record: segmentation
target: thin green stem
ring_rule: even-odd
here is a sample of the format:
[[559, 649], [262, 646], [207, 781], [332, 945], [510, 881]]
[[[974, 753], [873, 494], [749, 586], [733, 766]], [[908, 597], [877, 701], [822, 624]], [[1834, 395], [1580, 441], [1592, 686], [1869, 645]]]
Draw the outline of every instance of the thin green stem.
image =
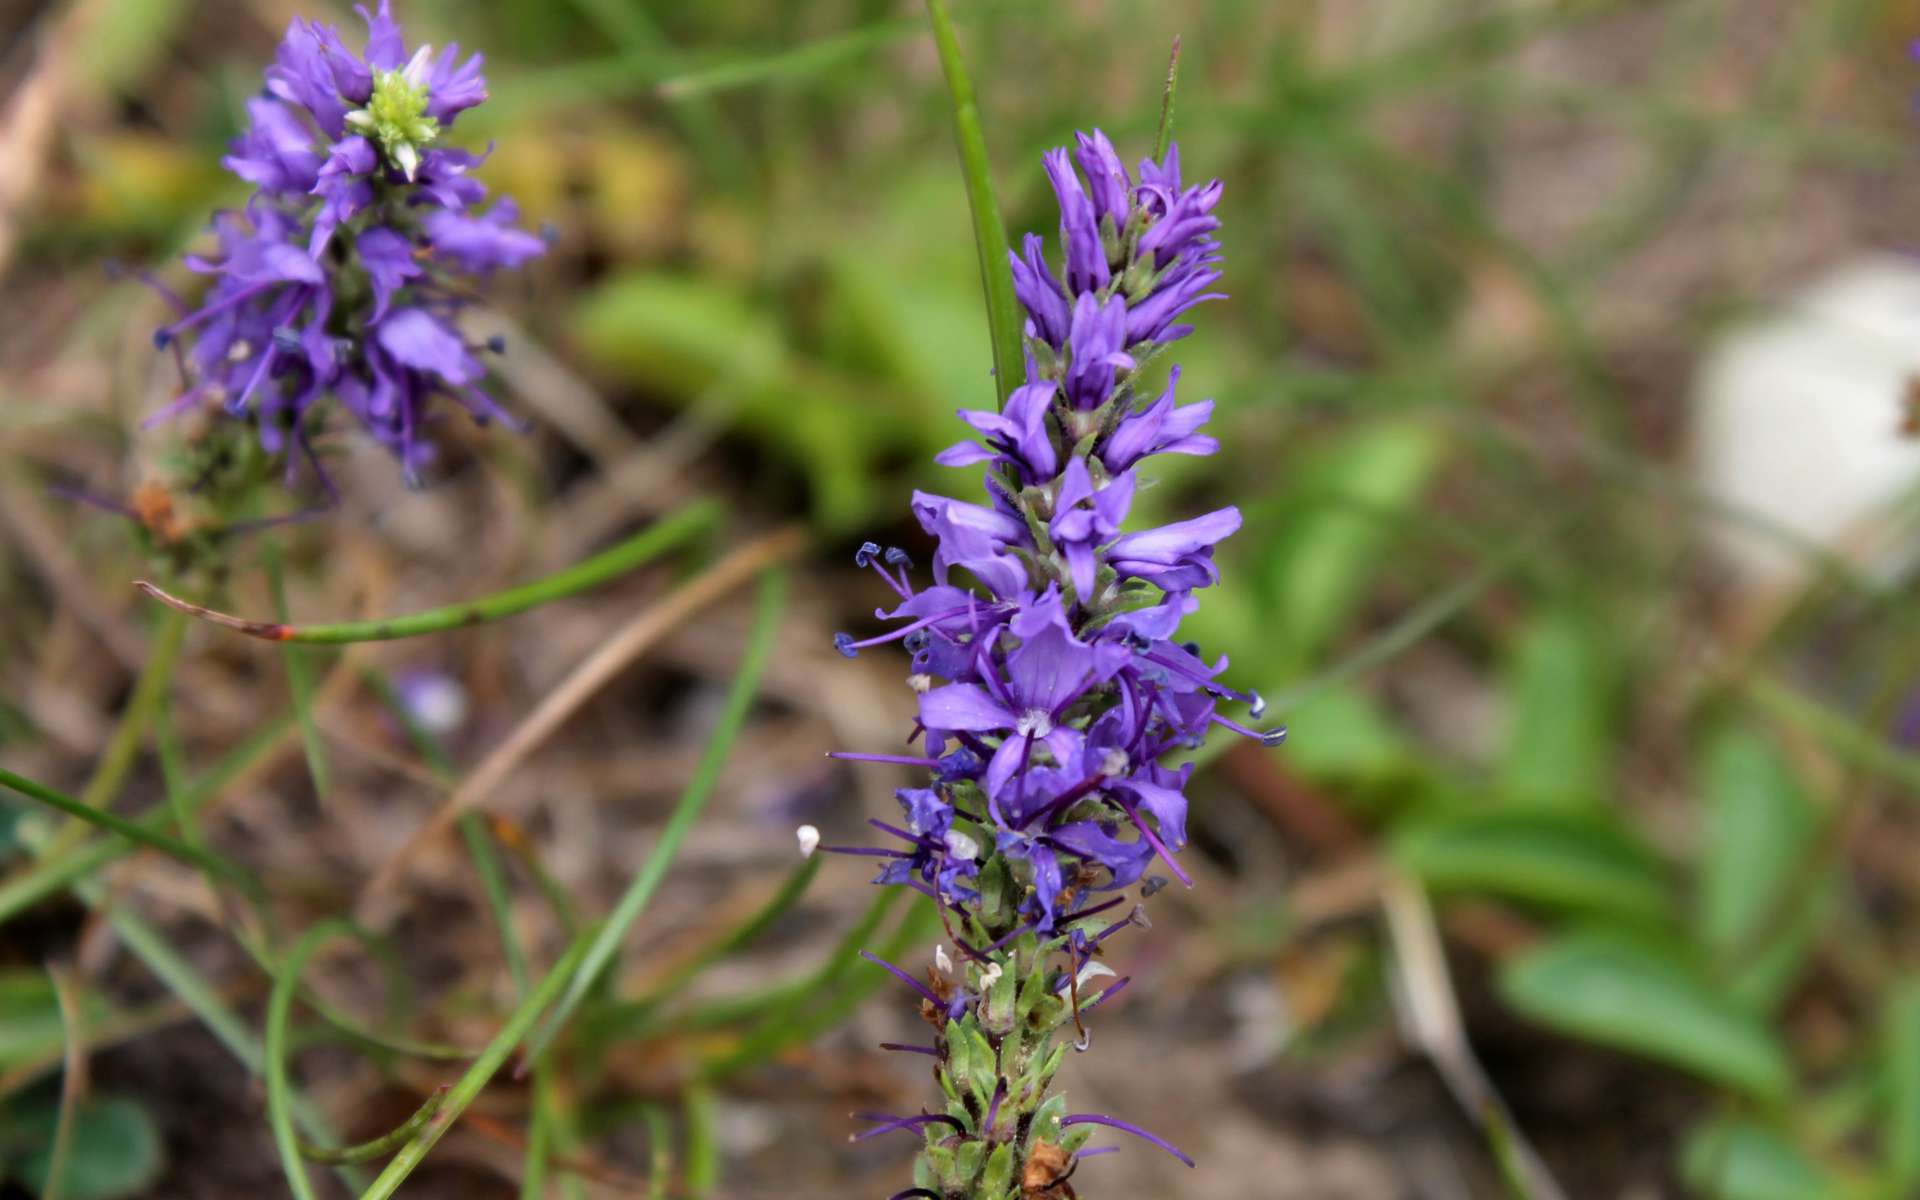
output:
[[740, 925], [701, 949], [696, 955], [675, 969], [635, 1004], [643, 1010], [652, 1011], [669, 1000], [710, 965], [753, 942], [796, 903], [819, 873], [824, 856], [816, 854], [807, 858], [792, 872], [773, 896]]
[[438, 1111], [451, 1085], [441, 1085], [432, 1092], [403, 1124], [380, 1136], [348, 1147], [328, 1148], [318, 1146], [301, 1139], [298, 1143], [299, 1152], [305, 1159], [324, 1164], [363, 1163], [390, 1155], [401, 1145], [418, 1134]]
[[224, 859], [158, 831], [147, 821], [136, 822], [94, 807], [49, 787], [0, 767], [0, 785], [66, 813], [82, 821], [192, 864], [250, 890], [257, 891], [259, 886], [244, 869]]
[[[164, 703], [183, 643], [186, 623], [179, 613], [164, 614], [153, 647], [126, 707], [86, 786], [81, 790], [80, 802], [92, 810], [103, 810], [113, 804], [135, 762], [154, 713]], [[39, 857], [54, 857], [73, 849], [84, 833], [84, 818], [69, 822]]]
[[755, 622], [721, 716], [694, 773], [668, 821], [655, 848], [599, 930], [576, 978], [532, 1042], [528, 1056], [538, 1058], [619, 951], [620, 946], [669, 870], [684, 839], [704, 811], [754, 699], [772, 651], [787, 592], [787, 576], [783, 570], [774, 569], [762, 574], [757, 598]]
[[500, 620], [594, 588], [662, 556], [712, 528], [723, 514], [718, 503], [704, 500], [691, 503], [616, 546], [544, 578], [478, 600], [451, 605], [407, 616], [367, 621], [302, 626], [247, 620], [189, 603], [143, 580], [135, 584], [139, 589], [176, 610], [245, 634], [271, 641], [329, 645], [410, 638]]
[[[131, 851], [138, 843], [119, 838], [106, 838], [87, 845], [50, 849], [26, 870], [0, 883], [0, 924], [54, 893], [90, 875], [108, 863]], [[176, 808], [190, 815], [232, 782], [239, 774], [275, 748], [293, 729], [292, 714], [282, 714], [233, 750], [194, 787]], [[158, 831], [174, 813], [165, 808], [143, 815], [136, 823], [150, 831]]]
[[64, 1067], [59, 1108], [41, 1200], [60, 1200], [71, 1156], [75, 1118], [83, 1094], [86, 1034], [83, 1009], [75, 994], [75, 982], [67, 969], [50, 965], [47, 970], [55, 994], [63, 1032]]
[[289, 1023], [300, 974], [324, 942], [333, 938], [352, 935], [352, 928], [342, 921], [330, 920], [318, 923], [305, 932], [282, 961], [268, 1003], [265, 1038], [266, 1093], [270, 1127], [288, 1182], [297, 1200], [316, 1200], [293, 1125], [291, 1109], [291, 1087], [287, 1068]]
[[546, 1009], [567, 985], [592, 942], [590, 936], [583, 934], [559, 959], [533, 992], [517, 1008], [469, 1070], [453, 1085], [435, 1118], [389, 1162], [388, 1166], [361, 1195], [361, 1200], [388, 1200], [450, 1127], [474, 1101]]
[[518, 993], [524, 995], [529, 985], [529, 971], [523, 946], [513, 923], [511, 896], [506, 877], [489, 835], [484, 817], [476, 811], [470, 810], [461, 814], [459, 828], [474, 864], [500, 937], [503, 954]]
[[[323, 741], [312, 711], [312, 703], [315, 686], [310, 652], [297, 646], [288, 646], [282, 649], [292, 701], [300, 727], [310, 776], [320, 803], [324, 810], [330, 793], [330, 774]], [[286, 596], [281, 554], [277, 542], [269, 538], [265, 544], [266, 566], [276, 617], [283, 623], [291, 619]]]
[[980, 262], [999, 402], [1003, 406], [1023, 375], [1023, 320], [1014, 290], [1009, 261], [1009, 242], [993, 184], [990, 160], [972, 82], [956, 36], [946, 0], [927, 0], [927, 6], [953, 109], [955, 131]]

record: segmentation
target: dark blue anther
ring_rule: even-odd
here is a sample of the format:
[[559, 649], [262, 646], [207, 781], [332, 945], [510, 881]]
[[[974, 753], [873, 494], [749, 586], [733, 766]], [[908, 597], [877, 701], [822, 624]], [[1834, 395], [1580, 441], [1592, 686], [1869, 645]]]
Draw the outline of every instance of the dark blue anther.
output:
[[272, 335], [273, 342], [278, 349], [291, 353], [298, 353], [302, 348], [298, 332], [288, 327], [282, 326], [273, 330]]
[[1273, 730], [1267, 731], [1261, 735], [1261, 743], [1267, 747], [1275, 747], [1284, 743], [1288, 735], [1287, 727], [1282, 726]]
[[915, 631], [903, 637], [903, 646], [911, 654], [918, 655], [928, 647], [930, 642], [930, 635], [925, 629]]
[[173, 342], [174, 335], [167, 327], [154, 330], [153, 339], [154, 348], [164, 350]]
[[486, 344], [487, 349], [496, 354], [504, 354], [507, 347], [507, 341], [504, 335], [496, 334], [488, 338]]
[[1158, 875], [1150, 875], [1142, 882], [1141, 893], [1144, 898], [1149, 898], [1168, 885], [1169, 880], [1165, 877]]
[[885, 561], [890, 565], [898, 567], [912, 568], [914, 562], [904, 549], [897, 547], [889, 547], [885, 553]]
[[875, 542], [870, 541], [863, 543], [856, 553], [854, 561], [857, 567], [865, 568], [871, 565], [875, 558], [881, 554], [881, 547]]
[[834, 635], [834, 646], [844, 657], [851, 658], [857, 657], [857, 650], [854, 645], [854, 639], [849, 633], [841, 632]]
[[1250, 693], [1251, 698], [1249, 708], [1250, 717], [1257, 720], [1263, 717], [1267, 708], [1267, 703], [1265, 699], [1258, 691]]

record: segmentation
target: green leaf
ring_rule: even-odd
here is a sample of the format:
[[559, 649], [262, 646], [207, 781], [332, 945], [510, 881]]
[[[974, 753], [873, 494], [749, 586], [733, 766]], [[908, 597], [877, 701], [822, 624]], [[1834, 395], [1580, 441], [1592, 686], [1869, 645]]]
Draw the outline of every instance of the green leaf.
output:
[[[38, 1061], [50, 1050], [56, 1050], [65, 1044], [64, 1027], [55, 990], [47, 974], [39, 969], [0, 971], [0, 1072], [19, 1064]], [[86, 1025], [97, 1028], [106, 1018], [106, 1008], [97, 996], [87, 993], [83, 1002], [87, 1009]]]
[[1526, 902], [1646, 923], [1665, 922], [1671, 913], [1672, 897], [1663, 863], [1647, 846], [1615, 823], [1599, 815], [1531, 810], [1468, 811], [1413, 822], [1398, 834], [1393, 845], [1397, 859], [1436, 890], [1480, 892]]
[[1564, 608], [1541, 613], [1518, 638], [1507, 670], [1512, 719], [1505, 752], [1495, 778], [1503, 798], [1534, 804], [1581, 807], [1597, 806], [1610, 793], [1618, 735], [1615, 725], [1617, 678], [1612, 663], [1618, 649], [1609, 645], [1606, 629], [1576, 609]]
[[1499, 986], [1507, 1002], [1521, 1014], [1574, 1036], [1669, 1063], [1714, 1082], [1769, 1101], [1783, 1097], [1791, 1083], [1791, 1064], [1770, 1029], [1683, 963], [1641, 944], [1602, 934], [1576, 933], [1550, 942], [1511, 961], [1502, 973]]
[[1702, 767], [1706, 821], [1697, 918], [1698, 937], [1720, 964], [1735, 970], [1727, 986], [1743, 1000], [1763, 1010], [1777, 1002], [1798, 974], [1832, 896], [1831, 874], [1816, 883], [1807, 903], [1793, 903], [1808, 856], [1818, 837], [1819, 817], [1787, 760], [1767, 736], [1751, 729], [1729, 727], [1707, 742]]
[[1887, 998], [1883, 1019], [1882, 1083], [1885, 1100], [1883, 1147], [1889, 1179], [1899, 1195], [1913, 1194], [1920, 1185], [1920, 977], [1909, 977], [1896, 986]]
[[[1270, 641], [1291, 648], [1298, 668], [1316, 660], [1332, 639], [1351, 622], [1375, 577], [1392, 562], [1387, 550], [1401, 530], [1395, 512], [1410, 507], [1424, 489], [1440, 460], [1441, 442], [1429, 428], [1399, 421], [1364, 429], [1338, 444], [1321, 449], [1301, 474], [1265, 570], [1277, 625], [1269, 630]], [[1262, 670], [1262, 676], [1279, 675], [1277, 670]]]
[[1774, 1132], [1750, 1122], [1730, 1120], [1699, 1126], [1688, 1135], [1681, 1152], [1681, 1174], [1689, 1186], [1712, 1200], [1841, 1200], [1853, 1194], [1798, 1148]]
[[[114, 1200], [146, 1193], [165, 1166], [161, 1139], [154, 1121], [143, 1106], [130, 1098], [99, 1096], [85, 1102], [75, 1111], [70, 1152], [60, 1194], [67, 1200]], [[0, 1145], [29, 1147], [14, 1168], [14, 1176], [35, 1194], [45, 1191], [59, 1107], [50, 1099], [43, 1102], [22, 1101], [0, 1116]]]

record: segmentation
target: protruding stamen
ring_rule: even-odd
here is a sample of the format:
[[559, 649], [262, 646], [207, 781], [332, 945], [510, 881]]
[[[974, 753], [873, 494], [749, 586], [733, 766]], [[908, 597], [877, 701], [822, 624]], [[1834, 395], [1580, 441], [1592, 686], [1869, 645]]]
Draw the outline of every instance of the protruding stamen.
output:
[[1195, 1161], [1171, 1143], [1144, 1129], [1119, 1119], [1099, 1114], [1071, 1114], [1061, 1120], [1060, 1125], [1065, 1128], [1080, 1124], [1095, 1124], [1117, 1129], [1151, 1143], [1175, 1157], [1191, 1168], [1195, 1166]]
[[939, 1052], [935, 1047], [910, 1044], [887, 1042], [879, 1043], [879, 1048], [893, 1052], [904, 1052], [924, 1055], [939, 1058]]
[[832, 639], [836, 649], [840, 654], [849, 659], [857, 657], [858, 652], [855, 641], [851, 634], [844, 632], [837, 632]]
[[855, 565], [862, 569], [869, 567], [877, 556], [881, 555], [882, 549], [880, 545], [872, 541], [867, 541], [857, 550], [854, 559]]
[[904, 549], [897, 547], [889, 547], [885, 553], [885, 561], [890, 565], [904, 569], [911, 569], [914, 564], [912, 559]]

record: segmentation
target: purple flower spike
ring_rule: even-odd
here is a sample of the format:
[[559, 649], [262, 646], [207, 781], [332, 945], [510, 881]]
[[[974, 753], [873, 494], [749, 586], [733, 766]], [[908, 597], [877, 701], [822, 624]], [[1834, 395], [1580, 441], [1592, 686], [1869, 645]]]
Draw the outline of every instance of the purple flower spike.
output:
[[1062, 1119], [1060, 1123], [1062, 1128], [1083, 1124], [1094, 1124], [1109, 1127], [1131, 1134], [1160, 1148], [1191, 1168], [1197, 1166], [1194, 1160], [1170, 1142], [1140, 1127], [1113, 1117], [1097, 1114], [1074, 1114]]
[[181, 396], [161, 411], [171, 415], [204, 403], [251, 422], [270, 453], [307, 442], [320, 425], [322, 401], [330, 398], [397, 455], [410, 479], [434, 454], [425, 436], [436, 402], [453, 401], [482, 422], [498, 419], [517, 426], [479, 386], [485, 371], [459, 331], [456, 316], [471, 300], [470, 278], [525, 264], [545, 251], [544, 241], [516, 227], [519, 212], [507, 199], [485, 208], [486, 189], [468, 174], [479, 159], [442, 141], [458, 115], [486, 99], [481, 57], [448, 46], [436, 59], [425, 46], [409, 53], [387, 0], [374, 12], [358, 8], [368, 30], [364, 53], [354, 54], [336, 28], [295, 19], [265, 74], [265, 93], [247, 102], [249, 123], [222, 163], [256, 190], [242, 211], [216, 214], [217, 257], [190, 256], [189, 267], [214, 279], [204, 305], [155, 335], [161, 347], [186, 334], [195, 339]]
[[[1026, 313], [1026, 376], [999, 411], [961, 411], [971, 436], [937, 455], [945, 466], [987, 468], [981, 503], [915, 492], [911, 511], [934, 542], [931, 584], [917, 589], [906, 558], [878, 563], [879, 544], [862, 546], [855, 563], [875, 570], [901, 603], [879, 614], [892, 631], [862, 640], [835, 635], [842, 654], [897, 641], [911, 657], [911, 753], [835, 755], [927, 772], [921, 785], [897, 790], [905, 827], [869, 820], [901, 846], [869, 852], [885, 863], [875, 883], [908, 887], [935, 900], [945, 931], [934, 988], [867, 953], [920, 996], [938, 1033], [933, 1047], [888, 1043], [887, 1049], [933, 1057], [958, 1132], [929, 1139], [970, 1153], [922, 1158], [919, 1177], [940, 1179], [944, 1195], [972, 1195], [979, 1180], [953, 1174], [1007, 1142], [1026, 1169], [1036, 1162], [1033, 1130], [1061, 1056], [1039, 1054], [996, 1070], [990, 1095], [961, 1048], [1018, 1020], [1055, 1020], [1040, 1036], [1091, 1046], [1084, 1018], [1126, 992], [1131, 975], [1092, 991], [1116, 933], [1149, 926], [1141, 904], [1168, 882], [1154, 867], [1192, 887], [1178, 854], [1188, 838], [1190, 764], [1170, 765], [1217, 726], [1274, 745], [1284, 732], [1252, 729], [1217, 710], [1243, 704], [1257, 722], [1265, 703], [1220, 681], [1229, 664], [1179, 640], [1179, 624], [1199, 606], [1195, 593], [1220, 580], [1214, 551], [1242, 522], [1233, 506], [1147, 530], [1124, 527], [1156, 454], [1212, 455], [1220, 443], [1203, 431], [1214, 403], [1177, 403], [1178, 366], [1157, 394], [1144, 392], [1139, 371], [1148, 354], [1188, 333], [1181, 316], [1218, 293], [1218, 183], [1183, 185], [1177, 149], [1129, 174], [1113, 143], [1097, 130], [1043, 160], [1061, 210], [1060, 270], [1049, 263], [1043, 239], [1029, 234], [1009, 260], [1016, 296]], [[1060, 1125], [1103, 1124], [1151, 1142], [1187, 1164], [1194, 1160], [1160, 1137], [1111, 1116], [1077, 1113]], [[1007, 1008], [1010, 983], [1017, 998], [1043, 988], [1057, 1006]], [[882, 1120], [868, 1135], [935, 1123], [925, 1115]], [[1098, 918], [1123, 904], [1134, 905], [1124, 918]], [[894, 1197], [937, 1195], [924, 1187]]]

